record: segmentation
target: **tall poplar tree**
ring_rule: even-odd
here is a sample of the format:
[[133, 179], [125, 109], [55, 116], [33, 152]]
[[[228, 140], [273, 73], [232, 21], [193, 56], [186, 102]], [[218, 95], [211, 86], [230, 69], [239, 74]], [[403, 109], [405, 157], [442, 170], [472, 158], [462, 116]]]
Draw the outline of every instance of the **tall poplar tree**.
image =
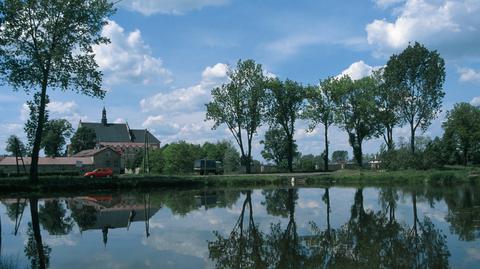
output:
[[401, 53], [397, 55], [392, 55], [386, 65], [384, 74], [386, 82], [389, 87], [395, 87], [399, 95], [399, 104], [400, 119], [404, 122], [409, 124], [411, 137], [410, 142], [411, 153], [415, 154], [415, 133], [419, 127], [423, 132], [429, 127], [433, 119], [435, 119], [441, 111], [442, 101], [445, 94], [443, 90], [443, 84], [445, 80], [445, 63], [437, 51], [430, 51], [421, 44], [416, 41], [413, 45], [411, 44]]

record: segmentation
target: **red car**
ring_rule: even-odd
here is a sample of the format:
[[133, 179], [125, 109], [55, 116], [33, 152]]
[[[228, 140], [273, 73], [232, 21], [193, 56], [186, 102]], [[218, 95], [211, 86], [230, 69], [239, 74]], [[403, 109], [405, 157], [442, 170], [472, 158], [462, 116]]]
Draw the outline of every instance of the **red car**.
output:
[[113, 176], [113, 172], [112, 169], [108, 168], [99, 168], [89, 172], [85, 173], [84, 176], [84, 177], [95, 178], [101, 177], [105, 177], [109, 178]]

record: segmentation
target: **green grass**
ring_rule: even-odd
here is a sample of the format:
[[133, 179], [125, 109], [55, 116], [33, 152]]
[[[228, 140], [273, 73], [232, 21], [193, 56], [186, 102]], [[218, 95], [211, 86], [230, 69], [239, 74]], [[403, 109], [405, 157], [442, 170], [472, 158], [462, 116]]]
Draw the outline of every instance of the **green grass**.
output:
[[432, 170], [422, 171], [414, 170], [392, 171], [352, 170], [343, 170], [327, 173], [299, 173], [247, 175], [210, 175], [206, 176], [192, 175], [123, 175], [113, 178], [89, 179], [78, 176], [49, 176], [41, 177], [39, 184], [33, 184], [26, 178], [8, 178], [0, 179], [0, 193], [20, 192], [33, 193], [58, 192], [76, 192], [84, 190], [113, 190], [163, 188], [193, 189], [204, 188], [250, 188], [283, 187], [291, 186], [291, 176], [297, 179], [296, 185], [310, 187], [330, 185], [382, 185], [387, 184], [404, 185], [427, 184], [431, 185], [448, 186], [455, 183], [480, 179], [480, 168], [449, 167], [442, 170]]

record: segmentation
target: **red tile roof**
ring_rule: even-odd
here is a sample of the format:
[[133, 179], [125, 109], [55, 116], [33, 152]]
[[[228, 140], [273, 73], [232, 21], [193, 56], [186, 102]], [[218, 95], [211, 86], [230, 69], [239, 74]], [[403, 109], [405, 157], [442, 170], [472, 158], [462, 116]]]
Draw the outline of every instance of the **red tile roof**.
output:
[[[84, 165], [88, 165], [93, 164], [93, 159], [90, 157], [58, 157], [54, 158], [46, 157], [40, 157], [39, 160], [38, 164], [41, 165], [76, 165], [78, 161], [79, 162], [80, 162]], [[5, 157], [4, 159], [0, 160], [0, 166], [5, 165], [16, 165], [16, 158], [14, 157]], [[31, 161], [31, 157], [24, 157], [23, 160], [25, 164], [26, 165], [30, 165]], [[19, 164], [21, 164], [21, 162], [19, 159]]]

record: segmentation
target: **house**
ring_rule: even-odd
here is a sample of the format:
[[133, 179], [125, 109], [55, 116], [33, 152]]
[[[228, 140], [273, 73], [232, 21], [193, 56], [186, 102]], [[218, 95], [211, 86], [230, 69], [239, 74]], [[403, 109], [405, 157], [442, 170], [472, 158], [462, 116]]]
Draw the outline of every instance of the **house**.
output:
[[93, 130], [96, 135], [97, 148], [109, 147], [120, 153], [122, 157], [121, 166], [123, 170], [127, 161], [134, 159], [137, 152], [142, 151], [147, 147], [151, 149], [159, 149], [161, 142], [151, 133], [145, 129], [130, 129], [128, 123], [108, 123], [107, 119], [106, 110], [107, 109], [103, 108], [101, 122], [84, 122], [80, 121], [78, 127], [85, 127]]
[[[76, 173], [81, 174], [99, 168], [110, 168], [117, 174], [121, 172], [120, 161], [121, 158], [119, 153], [108, 147], [91, 150], [86, 150], [69, 157], [40, 157], [38, 161], [38, 170], [40, 174], [55, 173]], [[17, 172], [17, 164], [16, 157], [4, 157], [0, 162], [0, 174], [12, 174]], [[24, 157], [23, 159], [27, 173], [29, 171], [31, 162], [31, 157]], [[22, 166], [20, 170], [24, 170]]]

